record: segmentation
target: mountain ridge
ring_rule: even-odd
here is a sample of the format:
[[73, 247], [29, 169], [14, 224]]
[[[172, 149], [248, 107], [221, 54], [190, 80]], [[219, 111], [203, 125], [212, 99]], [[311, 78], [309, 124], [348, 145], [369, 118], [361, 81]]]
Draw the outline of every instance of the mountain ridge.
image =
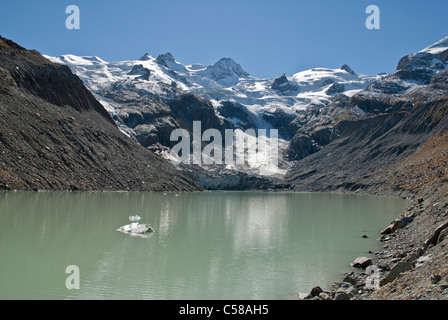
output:
[[0, 36], [0, 190], [98, 190], [121, 191], [171, 191], [182, 190], [186, 191], [203, 190], [202, 185], [189, 178], [168, 162], [136, 143], [120, 132], [110, 115], [83, 84], [81, 80], [66, 66], [52, 63], [34, 50], [28, 50]]
[[[81, 77], [92, 92], [108, 109], [121, 129], [141, 142], [141, 127], [135, 132], [135, 125], [128, 126], [126, 111], [130, 106], [116, 97], [125, 92], [127, 96], [133, 95], [144, 100], [148, 97], [161, 100], [170, 110], [170, 101], [183, 94], [191, 94], [207, 99], [215, 112], [208, 107], [209, 112], [208, 123], [220, 123], [217, 128], [252, 129], [278, 129], [281, 142], [281, 163], [300, 160], [320, 150], [339, 136], [334, 126], [342, 118], [362, 119], [379, 113], [412, 108], [412, 100], [427, 93], [424, 88], [447, 68], [444, 46], [445, 39], [418, 52], [401, 58], [394, 73], [374, 76], [357, 75], [346, 63], [338, 69], [315, 68], [298, 72], [290, 76], [283, 75], [272, 79], [261, 79], [250, 76], [240, 65], [230, 58], [223, 58], [211, 66], [184, 65], [176, 60], [171, 53], [162, 54], [155, 58], [146, 53], [138, 62], [133, 60], [110, 63], [97, 58], [68, 56], [48, 57], [52, 61], [66, 64]], [[171, 147], [164, 125], [171, 122], [170, 129], [178, 128], [191, 129], [179, 120], [154, 123], [154, 115], [147, 115], [140, 124], [153, 126], [150, 132], [143, 133], [145, 137], [151, 135], [151, 139], [144, 138], [146, 148], [148, 142], [161, 143], [162, 147]], [[190, 121], [201, 120], [194, 116], [186, 116]], [[377, 95], [384, 95], [382, 103], [378, 103]], [[428, 95], [434, 96], [438, 93], [434, 91]], [[147, 106], [152, 102], [147, 100]]]

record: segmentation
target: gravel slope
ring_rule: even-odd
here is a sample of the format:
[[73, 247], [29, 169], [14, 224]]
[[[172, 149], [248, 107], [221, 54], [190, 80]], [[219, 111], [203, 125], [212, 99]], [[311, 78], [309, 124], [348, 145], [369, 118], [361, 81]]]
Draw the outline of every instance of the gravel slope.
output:
[[84, 86], [81, 80], [71, 72], [68, 67], [51, 63], [37, 52], [27, 50], [9, 40], [0, 37], [0, 190], [128, 190], [141, 191], [183, 190], [188, 191], [201, 190], [202, 186], [186, 176], [171, 164], [131, 140], [118, 129], [105, 109]]

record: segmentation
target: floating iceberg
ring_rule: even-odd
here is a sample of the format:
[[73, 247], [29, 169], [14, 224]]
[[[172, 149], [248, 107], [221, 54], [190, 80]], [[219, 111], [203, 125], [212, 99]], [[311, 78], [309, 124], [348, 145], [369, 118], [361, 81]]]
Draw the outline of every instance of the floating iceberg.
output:
[[[129, 219], [132, 223], [121, 227], [117, 229], [117, 231], [128, 234], [135, 235], [143, 235], [154, 232], [154, 229], [148, 224], [140, 224], [138, 221], [142, 218], [138, 216], [130, 216]], [[133, 222], [136, 221], [138, 222]]]

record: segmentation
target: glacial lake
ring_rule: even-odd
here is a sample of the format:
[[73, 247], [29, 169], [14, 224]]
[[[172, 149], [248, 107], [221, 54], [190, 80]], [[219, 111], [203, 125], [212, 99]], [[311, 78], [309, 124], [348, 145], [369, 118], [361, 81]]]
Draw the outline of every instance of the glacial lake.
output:
[[[298, 292], [308, 293], [314, 285], [329, 290], [333, 282], [341, 281], [344, 273], [350, 270], [349, 263], [359, 256], [369, 256], [368, 251], [378, 251], [382, 244], [378, 240], [379, 232], [409, 206], [408, 200], [387, 197], [328, 193], [250, 192], [147, 193], [57, 192], [2, 192], [0, 196], [0, 299], [74, 299], [229, 300], [266, 300], [287, 299]], [[146, 238], [132, 236], [116, 231], [119, 227], [130, 223], [129, 218], [133, 215], [141, 216], [141, 223], [150, 223], [156, 231]], [[65, 270], [72, 264], [79, 268], [80, 289], [68, 290], [65, 281], [73, 275]]]

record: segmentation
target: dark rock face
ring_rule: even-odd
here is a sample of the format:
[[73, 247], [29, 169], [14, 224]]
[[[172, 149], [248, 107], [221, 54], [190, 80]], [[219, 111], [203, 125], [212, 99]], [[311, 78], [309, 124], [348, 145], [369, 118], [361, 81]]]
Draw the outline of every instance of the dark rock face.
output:
[[180, 123], [182, 128], [186, 129], [192, 132], [193, 128], [193, 121], [201, 121], [202, 130], [212, 129], [217, 129], [221, 131], [225, 130], [225, 124], [216, 114], [213, 106], [210, 101], [197, 95], [185, 93], [186, 94], [181, 94], [166, 102], [167, 104]]
[[380, 81], [372, 83], [366, 90], [369, 91], [377, 92], [387, 94], [400, 94], [407, 90], [409, 88], [398, 83], [393, 81], [389, 81], [385, 80], [387, 81]]
[[201, 190], [202, 186], [181, 173], [172, 165], [136, 143], [120, 132], [107, 112], [86, 88], [78, 77], [72, 74], [69, 68], [51, 63], [35, 51], [29, 51], [8, 40], [0, 37], [0, 125], [0, 189], [37, 190]]
[[433, 76], [440, 70], [444, 69], [447, 62], [448, 50], [442, 51], [444, 52], [434, 54], [427, 52], [421, 52], [403, 57], [399, 62], [396, 71], [388, 77], [392, 78], [397, 78], [422, 84], [428, 84]]
[[[290, 172], [288, 178], [290, 182], [296, 181], [298, 187], [308, 190], [336, 190], [341, 188], [349, 190], [363, 189], [367, 183], [363, 184], [363, 177], [387, 165], [392, 165], [408, 156], [416, 150], [418, 146], [438, 132], [440, 127], [446, 125], [443, 121], [443, 104], [436, 108], [434, 103], [426, 103], [414, 108], [410, 111], [398, 111], [357, 120], [348, 120], [340, 121], [334, 125], [334, 131], [338, 132], [338, 136], [322, 149], [298, 162]], [[310, 139], [301, 138], [308, 143], [302, 143], [304, 151], [309, 150]], [[312, 170], [313, 174], [307, 174]]]
[[175, 60], [172, 54], [168, 52], [168, 53], [160, 55], [156, 58], [156, 61], [157, 63], [166, 67], [168, 67], [167, 62], [175, 62]]
[[129, 75], [137, 75], [141, 76], [137, 78], [148, 81], [150, 76], [151, 76], [151, 71], [148, 69], [143, 67], [143, 65], [139, 64], [141, 65], [135, 65], [128, 74]]
[[351, 108], [357, 107], [367, 114], [372, 115], [376, 114], [393, 112], [398, 111], [405, 111], [410, 110], [413, 106], [411, 102], [407, 99], [403, 97], [396, 96], [390, 95], [379, 95], [365, 91], [352, 97], [349, 102], [348, 107]]
[[148, 125], [142, 124], [144, 125], [139, 125], [134, 128], [136, 135], [135, 137], [140, 144], [145, 147], [148, 147], [155, 144], [159, 142], [158, 133], [158, 132], [157, 128], [153, 125]]
[[128, 83], [125, 88], [117, 84], [113, 85], [107, 90], [101, 93], [105, 97], [119, 103], [121, 107], [118, 113], [113, 117], [117, 123], [121, 123], [126, 127], [134, 130], [136, 140], [146, 147], [159, 143], [166, 147], [172, 147], [177, 144], [177, 141], [171, 141], [170, 137], [173, 130], [181, 128], [185, 129], [191, 133], [193, 129], [193, 121], [201, 121], [201, 127], [202, 131], [212, 128], [218, 129], [223, 133], [226, 128], [231, 128], [232, 124], [226, 120], [219, 117], [210, 101], [197, 95], [183, 92], [175, 87], [163, 84], [159, 84], [162, 88], [166, 88], [166, 97], [163, 99], [155, 95], [151, 95], [146, 92], [142, 92], [137, 89]]
[[313, 139], [318, 145], [323, 146], [324, 146], [330, 143], [333, 139], [334, 132], [333, 128], [324, 126], [322, 127], [318, 127], [313, 130], [311, 134], [311, 135]]
[[434, 73], [430, 70], [421, 69], [417, 69], [415, 70], [398, 70], [393, 74], [397, 77], [403, 80], [410, 81], [412, 81], [423, 84], [428, 84], [430, 80]]
[[430, 67], [433, 59], [433, 55], [429, 53], [417, 53], [417, 54], [405, 56], [399, 62], [397, 68], [397, 70], [412, 70], [425, 69]]
[[284, 138], [289, 140], [295, 134], [295, 130], [289, 124], [297, 117], [293, 114], [285, 113], [282, 109], [277, 109], [272, 112], [267, 112], [267, 111], [263, 114], [262, 118], [270, 124], [271, 124], [273, 129], [277, 129], [280, 137]]
[[299, 112], [295, 119], [288, 124], [288, 132], [296, 132], [290, 142], [285, 154], [288, 160], [300, 160], [318, 151], [331, 142], [339, 137], [339, 131], [333, 127], [338, 122], [340, 117], [344, 116], [350, 112], [349, 104], [350, 98], [343, 94], [337, 94], [332, 98], [332, 102], [327, 106], [323, 108], [310, 106], [305, 110]]
[[99, 113], [109, 122], [113, 122], [106, 110], [102, 106], [84, 86], [83, 82], [76, 76], [74, 76], [69, 67], [50, 63], [36, 51], [33, 50], [29, 51], [21, 47], [10, 40], [0, 37], [1, 61], [1, 65], [3, 69], [8, 71], [8, 77], [14, 81], [18, 88], [22, 89], [51, 103], [60, 106], [70, 106], [76, 110], [81, 111], [86, 111], [93, 110]]
[[222, 116], [228, 119], [232, 119], [236, 120], [234, 126], [243, 130], [255, 127], [253, 116], [249, 110], [244, 106], [239, 103], [231, 101], [221, 101], [221, 106], [217, 108], [218, 113]]
[[294, 136], [290, 142], [290, 147], [288, 148], [286, 156], [290, 161], [295, 160], [300, 160], [310, 155], [316, 153], [320, 149], [318, 145], [310, 136], [303, 134], [299, 133]]
[[351, 74], [355, 75], [356, 73], [346, 64], [344, 64], [341, 68], [341, 69], [346, 71]]
[[272, 89], [276, 90], [281, 94], [289, 94], [287, 93], [298, 91], [298, 86], [293, 83], [290, 82], [285, 75], [284, 73], [282, 76], [274, 80], [273, 84], [272, 85]]
[[142, 56], [139, 60], [142, 61], [148, 61], [151, 57], [149, 53], [146, 53], [146, 54]]
[[332, 95], [344, 92], [345, 90], [345, 86], [342, 84], [335, 83], [331, 85], [331, 86], [326, 92], [327, 95]]
[[431, 86], [436, 89], [440, 89], [444, 90], [444, 89], [448, 88], [448, 70], [446, 70], [439, 73], [432, 78], [430, 82]]

